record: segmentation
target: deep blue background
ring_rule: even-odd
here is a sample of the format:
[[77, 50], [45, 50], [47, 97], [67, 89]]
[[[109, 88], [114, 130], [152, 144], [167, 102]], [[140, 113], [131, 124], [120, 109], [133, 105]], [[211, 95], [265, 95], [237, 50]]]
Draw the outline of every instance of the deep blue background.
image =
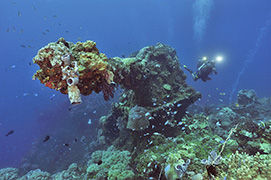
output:
[[[195, 1], [189, 0], [31, 0], [18, 1], [0, 0], [0, 32], [1, 42], [0, 91], [1, 95], [0, 108], [0, 168], [10, 166], [17, 166], [20, 162], [22, 157], [27, 154], [32, 145], [50, 131], [55, 130], [65, 124], [64, 120], [68, 115], [69, 102], [68, 97], [43, 86], [38, 80], [33, 81], [32, 76], [37, 69], [37, 65], [29, 64], [39, 49], [50, 42], [57, 41], [58, 38], [63, 37], [68, 41], [77, 42], [80, 36], [81, 41], [92, 40], [96, 42], [98, 49], [109, 57], [127, 55], [145, 46], [154, 45], [158, 42], [168, 44], [175, 48], [182, 64], [195, 68], [198, 57], [205, 56], [213, 58], [217, 55], [224, 55], [224, 61], [217, 65], [218, 75], [212, 75], [212, 81], [205, 83], [199, 81], [194, 83], [189, 75], [187, 82], [204, 95], [199, 103], [229, 103], [230, 94], [233, 93], [233, 103], [237, 93], [240, 89], [254, 89], [259, 97], [271, 96], [271, 28], [268, 24], [271, 19], [271, 0], [206, 0], [214, 4], [209, 13], [210, 17], [206, 23], [206, 33], [201, 41], [195, 40], [193, 27], [195, 14], [192, 7]], [[240, 77], [236, 91], [232, 92], [233, 86], [245, 64], [245, 71]], [[7, 138], [5, 134], [12, 129], [16, 132]], [[53, 94], [57, 94], [51, 102], [50, 99]], [[87, 122], [88, 118], [79, 120]], [[226, 95], [219, 95], [225, 91]], [[25, 97], [23, 93], [30, 93]], [[91, 95], [82, 99], [91, 98]], [[19, 33], [22, 28], [24, 33]], [[18, 11], [22, 13], [18, 17]], [[11, 30], [14, 25], [15, 31]], [[20, 46], [25, 44], [25, 48]], [[38, 94], [37, 98], [34, 93]]]

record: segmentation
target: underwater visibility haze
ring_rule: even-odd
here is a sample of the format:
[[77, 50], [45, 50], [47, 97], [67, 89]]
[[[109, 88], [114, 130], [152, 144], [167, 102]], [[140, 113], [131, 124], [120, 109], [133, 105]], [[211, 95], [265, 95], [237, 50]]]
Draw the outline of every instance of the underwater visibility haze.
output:
[[155, 179], [159, 180], [194, 179], [271, 179], [271, 70], [271, 1], [267, 0], [147, 0], [23, 0], [1, 0], [0, 5], [1, 64], [0, 69], [1, 84], [0, 121], [0, 179], [6, 180], [25, 179], [55, 179], [140, 180]]

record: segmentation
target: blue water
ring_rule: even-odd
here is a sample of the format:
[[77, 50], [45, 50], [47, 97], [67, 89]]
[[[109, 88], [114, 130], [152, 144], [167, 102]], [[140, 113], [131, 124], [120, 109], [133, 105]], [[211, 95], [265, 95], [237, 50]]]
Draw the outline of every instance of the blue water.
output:
[[[271, 63], [271, 28], [268, 24], [271, 20], [271, 0], [229, 0], [225, 1], [213, 0], [109, 0], [29, 0], [22, 1], [14, 0], [0, 0], [0, 15], [1, 59], [0, 74], [1, 82], [0, 91], [1, 95], [0, 108], [0, 168], [11, 166], [15, 167], [19, 166], [24, 156], [32, 153], [34, 145], [42, 140], [47, 134], [60, 133], [72, 133], [72, 124], [76, 121], [76, 132], [83, 134], [79, 128], [85, 125], [94, 130], [98, 117], [89, 112], [81, 117], [72, 117], [69, 110], [69, 102], [67, 96], [43, 86], [38, 80], [33, 81], [32, 76], [39, 66], [32, 64], [32, 59], [40, 48], [62, 37], [72, 42], [91, 40], [95, 41], [100, 51], [110, 57], [127, 55], [145, 46], [154, 45], [158, 42], [168, 44], [176, 49], [181, 63], [195, 69], [198, 57], [205, 56], [213, 58], [221, 54], [224, 58], [223, 62], [217, 64], [218, 75], [213, 75], [211, 81], [205, 83], [200, 81], [194, 82], [189, 75], [187, 82], [204, 95], [199, 103], [227, 103], [235, 101], [237, 92], [241, 89], [254, 89], [258, 97], [271, 96], [271, 73], [270, 69]], [[82, 98], [84, 102], [102, 101], [102, 96], [96, 95]], [[98, 113], [100, 105], [93, 104], [90, 108]], [[14, 130], [13, 134], [7, 137], [5, 135], [9, 130]], [[91, 126], [87, 126], [89, 118], [94, 122]], [[201, 24], [195, 29], [196, 18]], [[53, 136], [53, 140], [60, 140]], [[80, 111], [80, 105], [76, 109]], [[55, 94], [52, 100], [50, 97]]]

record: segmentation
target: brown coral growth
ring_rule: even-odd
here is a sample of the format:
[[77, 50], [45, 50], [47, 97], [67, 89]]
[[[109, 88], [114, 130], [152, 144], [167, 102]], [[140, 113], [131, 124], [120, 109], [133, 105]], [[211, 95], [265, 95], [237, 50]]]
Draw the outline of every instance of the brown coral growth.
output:
[[[39, 65], [40, 69], [33, 75], [33, 79], [39, 79], [42, 84], [45, 84], [45, 86], [56, 90], [60, 90], [61, 93], [66, 94], [68, 93], [68, 85], [66, 81], [68, 79], [63, 77], [63, 69], [73, 69], [73, 62], [77, 62], [78, 68], [73, 73], [77, 78], [79, 75], [79, 83], [76, 85], [82, 95], [89, 95], [93, 91], [97, 93], [103, 91], [105, 100], [108, 100], [110, 96], [113, 97], [114, 89], [111, 83], [113, 80], [114, 75], [109, 69], [108, 59], [105, 54], [99, 52], [96, 46], [96, 43], [92, 41], [80, 42], [74, 44], [70, 42], [66, 42], [64, 38], [60, 38], [56, 43], [50, 43], [46, 46], [40, 49], [38, 53], [33, 60], [33, 62]], [[67, 58], [70, 58], [69, 63], [67, 63]]]

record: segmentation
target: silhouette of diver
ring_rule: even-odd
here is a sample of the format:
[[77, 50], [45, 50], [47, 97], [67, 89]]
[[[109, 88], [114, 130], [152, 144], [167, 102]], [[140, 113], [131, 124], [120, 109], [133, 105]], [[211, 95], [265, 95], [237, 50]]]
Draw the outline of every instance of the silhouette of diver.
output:
[[199, 79], [200, 79], [205, 82], [212, 79], [208, 76], [214, 72], [216, 75], [217, 73], [215, 66], [215, 60], [207, 60], [207, 58], [205, 57], [200, 59], [199, 58], [197, 65], [197, 70], [198, 71], [194, 72], [185, 65], [184, 66], [184, 67], [192, 76], [195, 82], [196, 81]]

